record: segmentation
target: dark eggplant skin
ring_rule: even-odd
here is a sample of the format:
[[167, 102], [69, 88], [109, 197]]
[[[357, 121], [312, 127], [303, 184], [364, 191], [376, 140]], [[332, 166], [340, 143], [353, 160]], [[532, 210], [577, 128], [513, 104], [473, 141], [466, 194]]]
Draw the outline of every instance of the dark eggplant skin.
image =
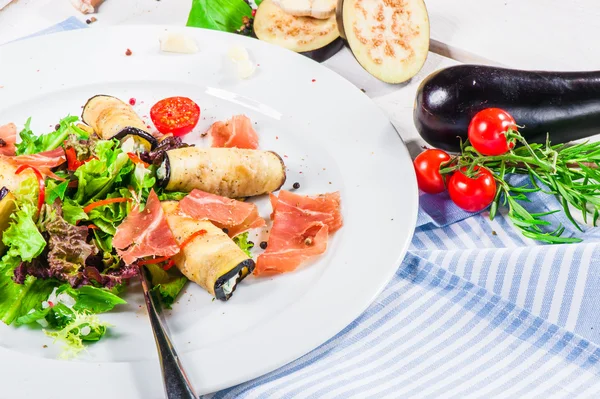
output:
[[544, 143], [548, 133], [552, 144], [564, 143], [588, 137], [600, 132], [600, 71], [576, 72], [528, 71], [476, 65], [460, 65], [443, 69], [430, 75], [423, 81], [418, 89], [414, 105], [413, 119], [416, 127], [422, 138], [431, 146], [457, 153], [460, 149], [459, 136], [464, 142], [467, 138], [469, 122], [476, 113], [483, 109], [493, 107], [501, 108], [513, 116], [521, 133], [529, 143]]
[[327, 60], [336, 54], [344, 47], [345, 43], [342, 38], [339, 37], [327, 45], [323, 47], [310, 51], [298, 53], [320, 63]]
[[[214, 288], [216, 299], [223, 301], [226, 301], [230, 298], [237, 287], [237, 284], [243, 280], [247, 276], [251, 274], [254, 270], [255, 266], [255, 262], [251, 259], [247, 259], [239, 264], [234, 268], [225, 274], [221, 276], [216, 280]], [[236, 284], [233, 288], [232, 292], [226, 295], [222, 286], [233, 277], [239, 273], [242, 270], [242, 276], [239, 276], [236, 280]]]
[[170, 180], [171, 174], [171, 170], [170, 161], [167, 152], [165, 151], [162, 155], [162, 159], [158, 158], [156, 164], [160, 166], [164, 166], [165, 170], [165, 175], [162, 177], [157, 176], [157, 183], [158, 187], [163, 188], [165, 188], [168, 184]]
[[123, 140], [130, 136], [136, 136], [142, 139], [147, 142], [151, 147], [146, 149], [149, 151], [153, 149], [157, 146], [158, 142], [156, 138], [149, 133], [140, 129], [132, 127], [126, 127], [118, 133], [112, 137], [114, 139]]

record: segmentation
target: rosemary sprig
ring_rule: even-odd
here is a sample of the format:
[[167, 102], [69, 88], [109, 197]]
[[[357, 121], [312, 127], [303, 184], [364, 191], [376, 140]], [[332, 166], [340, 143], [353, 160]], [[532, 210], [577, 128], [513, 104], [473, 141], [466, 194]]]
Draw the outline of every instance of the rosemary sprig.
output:
[[[572, 145], [564, 144], [551, 145], [548, 137], [545, 143], [530, 144], [516, 131], [510, 130], [507, 134], [508, 140], [514, 140], [519, 146], [500, 156], [485, 156], [479, 153], [467, 142], [461, 144], [461, 153], [450, 160], [440, 170], [442, 174], [450, 174], [461, 168], [467, 168], [467, 174], [471, 173], [475, 166], [483, 166], [493, 172], [497, 183], [497, 193], [490, 209], [490, 219], [494, 218], [500, 206], [508, 207], [508, 216], [516, 227], [527, 237], [549, 243], [568, 243], [581, 242], [580, 238], [561, 237], [565, 229], [563, 225], [553, 226], [544, 217], [562, 210], [540, 213], [530, 213], [519, 203], [529, 201], [525, 194], [535, 192], [556, 196], [561, 204], [563, 213], [578, 230], [583, 231], [572, 215], [569, 205], [581, 212], [583, 220], [587, 222], [589, 215], [595, 227], [600, 215], [600, 142], [585, 142]], [[514, 186], [508, 183], [506, 176], [512, 174], [529, 175], [529, 184]]]

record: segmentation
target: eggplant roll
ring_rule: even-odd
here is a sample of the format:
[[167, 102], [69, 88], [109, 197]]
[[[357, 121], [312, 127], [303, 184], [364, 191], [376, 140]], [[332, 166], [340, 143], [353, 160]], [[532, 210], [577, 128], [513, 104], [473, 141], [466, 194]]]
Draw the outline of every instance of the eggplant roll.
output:
[[208, 221], [198, 221], [180, 213], [178, 201], [163, 201], [162, 206], [167, 218], [168, 223], [177, 241], [180, 245], [199, 231], [204, 230], [204, 234], [199, 234], [186, 244], [181, 252], [172, 258], [177, 268], [190, 280], [198, 284], [218, 299], [225, 301], [230, 298], [238, 283], [254, 270], [255, 262], [243, 252], [232, 240], [228, 235]]
[[124, 143], [131, 138], [132, 152], [149, 151], [156, 146], [157, 141], [151, 134], [146, 131], [146, 125], [136, 113], [130, 105], [115, 97], [104, 95], [98, 95], [89, 99], [84, 108], [82, 115], [82, 120], [88, 125], [103, 139], [107, 140], [115, 138], [120, 140]]
[[168, 191], [180, 191], [189, 192], [195, 189], [230, 198], [242, 198], [270, 193], [279, 189], [284, 183], [286, 179], [285, 166], [281, 158], [275, 152], [248, 149], [226, 148], [209, 148], [187, 147], [167, 151], [157, 172], [159, 184]]

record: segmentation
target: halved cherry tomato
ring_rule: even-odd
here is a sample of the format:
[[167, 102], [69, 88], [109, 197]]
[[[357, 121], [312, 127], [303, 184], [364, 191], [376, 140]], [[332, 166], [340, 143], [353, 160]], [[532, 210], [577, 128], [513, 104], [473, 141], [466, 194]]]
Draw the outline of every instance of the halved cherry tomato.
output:
[[464, 167], [454, 173], [449, 180], [448, 185], [448, 191], [451, 199], [460, 208], [469, 212], [478, 212], [488, 207], [494, 199], [496, 194], [496, 183], [492, 174], [488, 169], [476, 166], [473, 170], [474, 174], [471, 178], [464, 173], [468, 169]]
[[200, 107], [192, 100], [186, 97], [170, 97], [159, 101], [151, 108], [150, 115], [151, 119], [159, 132], [165, 134], [171, 133], [175, 136], [182, 136], [188, 134], [195, 127], [199, 120], [200, 116]]
[[39, 170], [32, 166], [28, 165], [20, 165], [15, 172], [16, 176], [21, 173], [27, 169], [31, 169], [35, 175], [38, 181], [39, 194], [38, 197], [38, 213], [40, 212], [43, 205], [45, 201], [45, 180], [43, 176]]
[[149, 167], [150, 165], [141, 159], [135, 154], [131, 152], [128, 152], [127, 154], [131, 161], [135, 164], [139, 164], [144, 166], [145, 167]]
[[447, 162], [451, 159], [450, 155], [441, 150], [435, 149], [428, 149], [417, 156], [413, 162], [416, 174], [419, 189], [430, 194], [437, 194], [443, 192], [445, 189], [445, 183], [443, 178], [440, 173], [440, 166], [443, 162]]
[[512, 116], [504, 110], [497, 108], [487, 108], [477, 113], [472, 119], [468, 128], [468, 137], [471, 144], [477, 151], [484, 155], [495, 156], [504, 154], [514, 147], [515, 143], [507, 140], [506, 132], [509, 130], [517, 130], [516, 122]]
[[97, 207], [109, 204], [127, 202], [132, 200], [128, 198], [108, 198], [110, 199], [101, 200], [90, 204], [83, 208], [84, 213], [88, 213], [93, 209]]
[[65, 152], [67, 160], [68, 170], [73, 171], [74, 171], [78, 168], [83, 164], [83, 162], [78, 160], [76, 152], [74, 148], [73, 147], [69, 147], [65, 149]]

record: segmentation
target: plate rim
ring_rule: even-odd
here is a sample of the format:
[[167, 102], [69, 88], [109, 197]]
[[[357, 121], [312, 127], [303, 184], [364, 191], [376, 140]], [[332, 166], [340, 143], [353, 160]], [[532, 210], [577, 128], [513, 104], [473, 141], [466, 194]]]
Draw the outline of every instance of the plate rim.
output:
[[[256, 45], [266, 47], [271, 51], [289, 53], [283, 57], [296, 57], [315, 64], [310, 68], [317, 68], [327, 75], [327, 79], [338, 79], [343, 85], [353, 89], [357, 94], [362, 93], [359, 88], [345, 78], [324, 65], [315, 61], [273, 45], [250, 38], [229, 33], [199, 28], [174, 26], [170, 25], [142, 24], [138, 25], [124, 25], [60, 32], [49, 35], [33, 37], [15, 41], [0, 46], [0, 53], [15, 51], [11, 49], [23, 46], [35, 47], [37, 42], [43, 43], [48, 37], [57, 38], [67, 38], [83, 31], [86, 35], [99, 37], [105, 32], [128, 32], [132, 34], [137, 31], [150, 30], [154, 31], [165, 30], [172, 30], [184, 32], [193, 31], [199, 32], [196, 37], [207, 35], [223, 35], [223, 37], [234, 37], [243, 41], [256, 41]], [[387, 274], [377, 288], [370, 291], [369, 300], [364, 302], [361, 307], [355, 307], [354, 316], [344, 321], [341, 327], [329, 328], [331, 332], [321, 335], [318, 339], [314, 339], [310, 349], [297, 349], [289, 356], [256, 372], [250, 372], [241, 380], [237, 378], [232, 378], [220, 384], [215, 384], [217, 390], [225, 389], [264, 375], [281, 367], [309, 353], [334, 337], [355, 320], [369, 308], [384, 289], [397, 271], [407, 252], [414, 233], [417, 221], [419, 200], [418, 191], [414, 190], [411, 197], [412, 209], [408, 210], [411, 216], [406, 221], [409, 232], [401, 248], [397, 251], [398, 255], [394, 267], [387, 268]], [[367, 97], [373, 109], [378, 113], [378, 117], [385, 119], [400, 141], [405, 159], [410, 160], [409, 152], [404, 141], [386, 114], [372, 99]], [[416, 177], [412, 168], [409, 173], [412, 183], [416, 189]], [[202, 350], [196, 349], [187, 352], [191, 357]], [[0, 348], [0, 354], [6, 352], [5, 348]], [[29, 356], [19, 352], [17, 356]], [[91, 361], [86, 364], [98, 364]], [[36, 359], [41, 360], [39, 357], [31, 356]], [[27, 99], [34, 97], [28, 95]], [[335, 324], [341, 325], [342, 321]]]

